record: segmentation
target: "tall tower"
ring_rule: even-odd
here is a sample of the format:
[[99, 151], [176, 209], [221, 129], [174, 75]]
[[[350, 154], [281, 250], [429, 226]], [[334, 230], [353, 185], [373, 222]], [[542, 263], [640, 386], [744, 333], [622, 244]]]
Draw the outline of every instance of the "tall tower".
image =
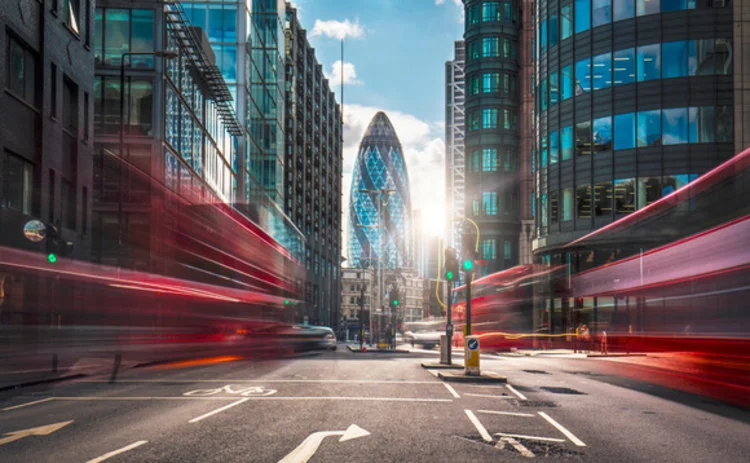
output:
[[454, 59], [446, 62], [445, 67], [446, 90], [445, 137], [446, 151], [445, 155], [446, 183], [447, 190], [446, 199], [447, 240], [449, 246], [456, 247], [460, 246], [458, 223], [452, 220], [456, 217], [464, 216], [465, 162], [464, 136], [465, 124], [465, 113], [464, 109], [465, 95], [465, 81], [464, 76], [465, 54], [464, 41], [456, 41], [454, 45]]
[[362, 139], [353, 173], [350, 200], [349, 256], [352, 267], [370, 266], [391, 269], [411, 267], [411, 204], [408, 174], [400, 142], [390, 121], [382, 110], [373, 117]]

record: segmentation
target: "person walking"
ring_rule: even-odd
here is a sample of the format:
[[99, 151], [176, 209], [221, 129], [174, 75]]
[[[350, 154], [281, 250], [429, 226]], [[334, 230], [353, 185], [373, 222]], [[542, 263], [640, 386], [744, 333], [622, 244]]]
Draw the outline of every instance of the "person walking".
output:
[[604, 355], [608, 355], [608, 344], [607, 333], [606, 331], [602, 331], [600, 347], [600, 353]]

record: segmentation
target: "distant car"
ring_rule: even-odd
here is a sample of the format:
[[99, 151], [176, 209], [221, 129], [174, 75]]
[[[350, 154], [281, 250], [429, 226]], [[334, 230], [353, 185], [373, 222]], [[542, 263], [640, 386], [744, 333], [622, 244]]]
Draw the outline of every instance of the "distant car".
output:
[[325, 327], [320, 328], [325, 332], [323, 346], [330, 350], [337, 350], [337, 341], [335, 333], [331, 328]]
[[410, 343], [412, 346], [419, 345], [426, 349], [431, 349], [440, 344], [440, 336], [445, 333], [444, 329], [445, 325], [445, 320], [429, 320], [431, 321], [409, 322], [405, 324], [406, 331], [403, 336], [404, 342]]

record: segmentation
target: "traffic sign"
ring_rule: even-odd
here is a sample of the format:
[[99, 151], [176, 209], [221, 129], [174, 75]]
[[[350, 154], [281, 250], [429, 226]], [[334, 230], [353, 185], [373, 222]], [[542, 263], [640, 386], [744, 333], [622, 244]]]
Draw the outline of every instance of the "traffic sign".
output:
[[479, 349], [479, 340], [476, 338], [470, 338], [467, 342], [467, 346], [470, 351], [474, 351]]
[[466, 375], [476, 376], [480, 376], [480, 342], [478, 337], [474, 336], [467, 336], [465, 339], [465, 356], [464, 363]]

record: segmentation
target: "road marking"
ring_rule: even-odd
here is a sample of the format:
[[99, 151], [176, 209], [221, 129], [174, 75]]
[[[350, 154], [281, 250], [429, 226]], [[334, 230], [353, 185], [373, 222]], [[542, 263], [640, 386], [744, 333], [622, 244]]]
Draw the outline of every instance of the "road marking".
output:
[[491, 435], [487, 432], [486, 428], [482, 425], [478, 418], [475, 416], [471, 410], [466, 409], [465, 412], [470, 420], [474, 425], [483, 439], [487, 442], [493, 442]]
[[503, 450], [507, 446], [505, 445], [510, 445], [518, 451], [522, 456], [529, 458], [534, 458], [535, 454], [526, 447], [511, 437], [502, 437], [494, 447]]
[[94, 459], [88, 461], [87, 463], [98, 463], [108, 459], [119, 454], [129, 451], [147, 443], [149, 441], [142, 440], [116, 450], [109, 452]]
[[576, 445], [582, 447], [586, 446], [586, 444], [578, 438], [571, 432], [564, 427], [544, 412], [538, 412], [538, 414], [555, 427], [567, 437]]
[[486, 398], [505, 399], [513, 399], [513, 397], [507, 396], [500, 396], [484, 394], [466, 393], [464, 393], [465, 396], [482, 397]]
[[224, 406], [188, 421], [188, 423], [194, 423], [198, 422], [215, 414], [219, 413], [249, 400], [248, 398], [243, 398]]
[[492, 414], [523, 417], [534, 417], [535, 415], [527, 413], [509, 412], [502, 411], [484, 410], [478, 410], [479, 413]]
[[[441, 384], [431, 380], [369, 380], [365, 379], [359, 380], [321, 380], [309, 379], [301, 380], [257, 378], [259, 379], [219, 379], [215, 380], [209, 379], [185, 379], [137, 380], [118, 380], [117, 384], [132, 383], [222, 383], [226, 384], [227, 380], [233, 383], [330, 383], [334, 384], [338, 383], [343, 384], [419, 384], [432, 385]], [[76, 383], [109, 383], [109, 380], [83, 380]]]
[[[382, 397], [344, 397], [340, 396], [290, 397], [280, 397], [273, 396], [269, 397], [247, 397], [240, 400], [266, 401], [285, 400], [295, 401], [296, 400], [341, 400], [364, 401], [389, 401], [412, 402], [453, 402], [453, 399], [423, 398], [404, 398]], [[182, 396], [170, 397], [100, 397], [56, 397], [55, 400], [81, 401], [119, 401], [142, 400], [222, 400], [226, 401], [234, 399], [227, 397], [186, 397]]]
[[553, 442], [565, 442], [565, 439], [553, 438], [535, 436], [523, 435], [504, 433], [495, 433], [495, 435], [506, 437], [520, 438], [524, 439], [544, 441]]
[[527, 400], [527, 398], [513, 387], [509, 384], [507, 384], [506, 387], [517, 396], [522, 400]]
[[5, 408], [2, 409], [2, 411], [8, 411], [17, 409], [33, 405], [50, 401], [55, 400], [55, 398], [53, 397], [49, 397], [44, 399], [43, 399], [18, 405]]
[[240, 395], [244, 397], [253, 396], [269, 396], [275, 394], [277, 391], [273, 389], [266, 389], [262, 387], [250, 387], [236, 391], [232, 389], [232, 385], [227, 385], [221, 388], [202, 390], [196, 390], [184, 393], [183, 396], [196, 396], [203, 397], [224, 393], [236, 395]]
[[460, 396], [455, 390], [453, 387], [446, 383], [443, 383], [444, 385], [452, 395], [456, 398], [460, 398]]
[[342, 442], [370, 435], [371, 433], [352, 423], [346, 431], [323, 431], [312, 433], [296, 448], [282, 459], [279, 463], [306, 463], [315, 453], [325, 438], [331, 436], [342, 435], [338, 442]]
[[74, 420], [56, 423], [39, 427], [5, 433], [5, 438], [0, 439], [0, 446], [31, 436], [43, 436], [48, 435], [72, 423]]
[[427, 371], [436, 377], [439, 377], [439, 372], [436, 370], [432, 369], [428, 369]]

